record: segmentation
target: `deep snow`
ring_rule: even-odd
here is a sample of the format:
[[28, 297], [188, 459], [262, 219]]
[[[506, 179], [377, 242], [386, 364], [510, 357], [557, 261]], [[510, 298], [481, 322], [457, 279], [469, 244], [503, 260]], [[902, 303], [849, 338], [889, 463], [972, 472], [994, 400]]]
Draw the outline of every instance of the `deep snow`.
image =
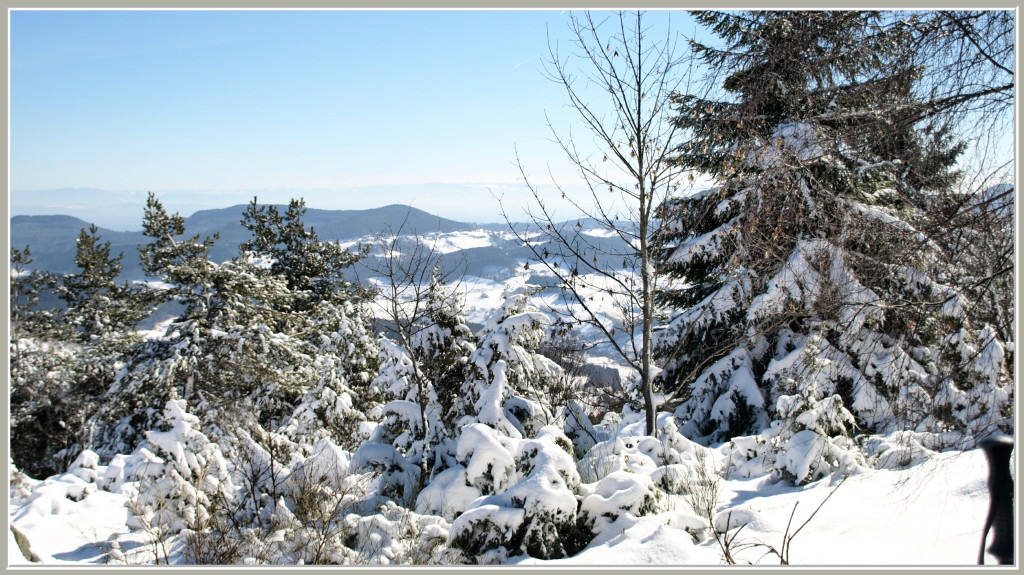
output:
[[[741, 524], [732, 546], [738, 564], [779, 565], [779, 560], [766, 545], [780, 549], [792, 513], [791, 534], [800, 529], [790, 544], [789, 558], [792, 565], [855, 566], [968, 566], [975, 565], [988, 504], [987, 465], [982, 451], [973, 451], [936, 454], [924, 462], [905, 470], [860, 470], [838, 485], [839, 477], [831, 477], [801, 487], [769, 482], [767, 477], [729, 480], [723, 484], [716, 521], [720, 529], [731, 514], [730, 538]], [[138, 536], [129, 536], [124, 495], [89, 489], [80, 477], [69, 473], [32, 484], [30, 496], [11, 499], [10, 522], [26, 536], [33, 552], [47, 565], [86, 565], [106, 562], [112, 554], [130, 564], [142, 558], [132, 553], [145, 549]], [[545, 561], [524, 557], [508, 558], [509, 565], [722, 565], [722, 553], [713, 535], [697, 544], [682, 527], [692, 512], [683, 497], [676, 497], [672, 510], [639, 518], [620, 533], [605, 534], [575, 557]], [[20, 554], [9, 529], [9, 565], [26, 565], [30, 562]], [[832, 496], [811, 516], [834, 489]]]

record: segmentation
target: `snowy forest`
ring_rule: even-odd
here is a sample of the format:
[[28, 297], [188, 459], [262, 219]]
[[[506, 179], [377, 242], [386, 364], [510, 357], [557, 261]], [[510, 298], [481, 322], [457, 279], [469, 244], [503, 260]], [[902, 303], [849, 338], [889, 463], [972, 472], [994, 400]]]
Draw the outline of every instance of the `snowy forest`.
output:
[[[93, 227], [82, 230], [76, 242], [76, 273], [52, 274], [32, 267], [32, 246], [12, 246], [10, 257], [10, 516], [15, 555], [51, 564], [454, 565], [619, 563], [762, 564], [872, 562], [845, 554], [799, 556], [809, 546], [839, 549], [842, 542], [810, 538], [826, 512], [893, 503], [875, 486], [873, 503], [841, 502], [869, 477], [914, 477], [915, 468], [971, 474], [971, 504], [988, 505], [978, 441], [1015, 431], [1014, 13], [1010, 11], [777, 11], [709, 12], [692, 12], [704, 35], [653, 34], [642, 13], [572, 13], [566, 19], [577, 41], [570, 49], [551, 46], [546, 69], [579, 119], [571, 132], [552, 131], [588, 192], [564, 191], [580, 218], [555, 217], [528, 166], [519, 165], [532, 204], [500, 207], [517, 244], [530, 250], [487, 318], [471, 323], [465, 313], [467, 287], [423, 237], [343, 247], [307, 225], [301, 197], [284, 206], [250, 203], [241, 223], [250, 235], [230, 261], [210, 261], [218, 237], [195, 235], [151, 193], [140, 219], [147, 241], [137, 248], [148, 281], [123, 281], [121, 260]], [[789, 500], [770, 517], [736, 494], [748, 486]], [[967, 565], [975, 562], [982, 524], [959, 523]], [[946, 561], [922, 543], [906, 562]], [[53, 517], [73, 515], [94, 527], [54, 528]], [[597, 365], [614, 365], [616, 382], [595, 376]], [[353, 279], [353, 267], [370, 261], [371, 278]], [[65, 529], [72, 546], [46, 540]], [[885, 546], [861, 535], [860, 547]], [[815, 496], [795, 513], [800, 495]]]

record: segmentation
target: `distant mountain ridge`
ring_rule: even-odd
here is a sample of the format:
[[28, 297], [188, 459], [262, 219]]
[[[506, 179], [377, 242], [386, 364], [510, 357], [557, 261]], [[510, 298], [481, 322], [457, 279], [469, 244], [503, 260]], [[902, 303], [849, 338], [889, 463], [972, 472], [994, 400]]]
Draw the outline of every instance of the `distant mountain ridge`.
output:
[[[507, 230], [506, 224], [474, 225], [443, 218], [409, 206], [393, 204], [379, 208], [364, 210], [339, 210], [307, 209], [302, 221], [315, 230], [322, 240], [346, 242], [400, 232], [404, 235], [446, 234], [476, 230]], [[83, 228], [88, 228], [90, 223], [74, 216], [60, 215], [19, 216], [10, 218], [11, 247], [21, 249], [28, 245], [32, 254], [33, 263], [30, 268], [59, 273], [74, 273], [75, 240]], [[248, 205], [236, 205], [224, 208], [201, 210], [185, 218], [186, 235], [210, 236], [219, 232], [220, 237], [211, 250], [210, 260], [225, 261], [237, 255], [239, 245], [251, 235], [240, 223]], [[148, 241], [141, 231], [120, 232], [99, 227], [98, 233], [103, 241], [110, 241], [112, 254], [124, 253], [122, 276], [126, 279], [142, 279], [144, 275], [138, 263], [137, 246]], [[288, 206], [278, 205], [282, 211]]]

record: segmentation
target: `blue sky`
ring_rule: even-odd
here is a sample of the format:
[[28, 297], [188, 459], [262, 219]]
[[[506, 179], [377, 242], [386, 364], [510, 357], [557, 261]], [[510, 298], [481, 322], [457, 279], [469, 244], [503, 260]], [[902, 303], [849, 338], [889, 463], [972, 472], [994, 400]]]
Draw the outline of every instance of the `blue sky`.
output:
[[[110, 10], [50, 11], [14, 10], [10, 22], [10, 212], [91, 214], [100, 226], [138, 230], [145, 191], [156, 191], [169, 209], [187, 214], [197, 209], [247, 202], [256, 193], [262, 201], [283, 202], [303, 195], [311, 208], [362, 209], [401, 201], [456, 220], [499, 221], [495, 193], [514, 204], [527, 198], [514, 163], [517, 148], [528, 170], [546, 182], [548, 166], [564, 181], [571, 180], [568, 164], [551, 141], [545, 113], [559, 126], [571, 126], [564, 90], [541, 74], [549, 37], [566, 46], [568, 15], [560, 11], [114, 11]], [[688, 17], [673, 11], [673, 26], [681, 30]], [[90, 188], [47, 195], [39, 190]]]

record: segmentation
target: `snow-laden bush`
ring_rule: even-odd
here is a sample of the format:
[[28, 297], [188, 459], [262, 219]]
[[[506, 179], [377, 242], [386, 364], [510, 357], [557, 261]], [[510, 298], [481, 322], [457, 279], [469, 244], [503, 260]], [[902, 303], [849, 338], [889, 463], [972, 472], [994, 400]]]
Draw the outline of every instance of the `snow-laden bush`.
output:
[[349, 514], [345, 520], [350, 535], [347, 543], [356, 551], [354, 563], [360, 565], [448, 565], [465, 563], [465, 559], [458, 550], [448, 547], [447, 542], [450, 526], [444, 519], [435, 515], [421, 515], [390, 501], [381, 506], [377, 513], [366, 515]]
[[472, 456], [466, 477], [487, 485], [491, 479], [500, 476], [501, 481], [494, 483], [500, 489], [492, 495], [479, 498], [452, 523], [450, 544], [481, 563], [499, 562], [505, 558], [524, 554], [539, 558], [558, 558], [578, 550], [575, 540], [577, 501], [575, 493], [579, 487], [579, 478], [571, 453], [571, 444], [561, 431], [553, 426], [543, 427], [535, 439], [513, 440], [514, 457], [511, 462], [498, 450], [503, 450], [485, 426], [477, 424], [473, 430], [465, 430], [463, 434], [467, 444], [472, 443]]
[[80, 344], [48, 340], [43, 338], [19, 338], [10, 340], [9, 384], [11, 456], [22, 471], [34, 477], [44, 477], [63, 471], [86, 439], [84, 422], [95, 408], [93, 398], [82, 389], [86, 381], [85, 372], [89, 363], [85, 348]]
[[[479, 421], [489, 425], [510, 426], [521, 436], [534, 434], [543, 426], [553, 422], [553, 415], [546, 408], [542, 399], [549, 386], [561, 376], [562, 370], [555, 362], [536, 352], [545, 337], [544, 326], [550, 319], [530, 303], [530, 295], [538, 288], [525, 285], [509, 291], [502, 306], [491, 315], [477, 334], [477, 347], [470, 356], [469, 376], [461, 387], [460, 396], [454, 407], [458, 415], [456, 428]], [[514, 433], [503, 429], [504, 433]]]
[[[623, 470], [613, 472], [594, 484], [585, 487], [580, 508], [580, 523], [593, 537], [591, 544], [603, 544], [637, 524], [641, 517], [668, 511], [666, 493], [658, 486], [653, 473], [633, 473]], [[695, 541], [700, 540], [709, 526], [709, 521], [698, 514], [676, 509], [672, 517], [679, 522], [677, 526], [687, 531]]]
[[858, 441], [867, 463], [877, 469], [899, 469], [913, 466], [926, 460], [959, 439], [960, 434], [956, 433], [937, 434], [933, 433], [905, 431], [897, 431], [884, 436], [878, 435], [868, 436]]
[[[121, 491], [126, 495], [134, 519], [128, 523], [131, 527], [143, 529], [149, 536], [156, 550], [157, 560], [169, 561], [171, 552], [168, 546], [168, 537], [186, 530], [197, 532], [207, 530], [214, 524], [221, 509], [230, 506], [235, 490], [228, 466], [218, 445], [210, 441], [201, 431], [199, 419], [186, 411], [185, 401], [172, 399], [165, 406], [162, 426], [146, 432], [147, 444], [125, 459], [124, 478], [128, 483], [121, 485]], [[117, 484], [120, 479], [105, 473], [108, 485]]]
[[9, 500], [12, 502], [20, 500], [30, 495], [32, 486], [34, 481], [15, 466], [13, 460], [9, 458]]
[[[595, 444], [577, 463], [583, 482], [580, 487], [578, 529], [599, 544], [637, 523], [641, 517], [670, 511], [679, 516], [680, 525], [696, 540], [703, 539], [709, 524], [709, 517], [717, 507], [721, 489], [723, 457], [716, 451], [693, 442], [680, 433], [673, 414], [662, 412], [656, 416], [657, 437], [641, 435], [644, 422], [642, 414], [626, 414], [616, 425], [617, 429], [597, 431], [602, 436], [612, 434], [610, 438]], [[688, 504], [692, 511], [676, 507]]]
[[878, 397], [862, 395], [875, 388], [855, 387], [852, 391], [838, 389], [836, 381], [858, 376], [845, 362], [846, 357], [836, 353], [823, 338], [816, 336], [806, 338], [791, 333], [795, 349], [768, 364], [763, 380], [770, 382], [775, 395], [775, 420], [760, 435], [760, 440], [753, 447], [761, 449], [775, 478], [799, 484], [810, 482], [836, 471], [848, 473], [864, 461], [851, 437], [856, 426], [856, 417], [848, 410], [840, 391], [844, 391], [860, 409], [863, 418], [870, 419], [873, 408], [866, 404], [871, 401], [882, 402]]
[[561, 418], [566, 422], [562, 430], [572, 443], [574, 456], [578, 459], [582, 458], [600, 441], [607, 439], [606, 434], [600, 432], [592, 423], [584, 408], [576, 400], [570, 400], [562, 410]]
[[415, 499], [420, 470], [409, 462], [393, 445], [382, 443], [366, 442], [355, 451], [352, 462], [352, 468], [354, 473], [367, 475], [371, 479], [369, 489], [377, 497], [393, 500], [407, 506], [411, 506]]

